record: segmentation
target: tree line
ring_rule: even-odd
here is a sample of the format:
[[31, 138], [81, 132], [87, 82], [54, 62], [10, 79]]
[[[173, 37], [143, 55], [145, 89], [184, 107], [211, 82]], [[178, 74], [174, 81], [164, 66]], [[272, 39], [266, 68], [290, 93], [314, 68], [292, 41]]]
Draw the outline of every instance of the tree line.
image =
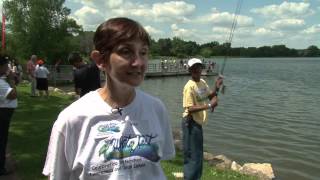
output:
[[[92, 37], [94, 32], [84, 31], [81, 25], [78, 25], [74, 19], [70, 18], [71, 10], [64, 6], [65, 0], [48, 0], [44, 1], [32, 0], [4, 0], [3, 5], [7, 21], [6, 40], [5, 52], [24, 61], [29, 58], [31, 54], [36, 54], [40, 57], [46, 60], [47, 63], [52, 64], [58, 59], [66, 59], [69, 53], [73, 51], [79, 51], [87, 58], [93, 47]], [[207, 58], [215, 56], [253, 57], [320, 57], [320, 51], [317, 46], [312, 45], [305, 49], [294, 49], [288, 48], [284, 45], [280, 45], [256, 47], [231, 47], [231, 43], [221, 43], [214, 41], [203, 44], [199, 44], [193, 41], [186, 41], [177, 37], [171, 38], [162, 38], [157, 40], [151, 39], [150, 53], [151, 57], [166, 56], [173, 56], [179, 58], [184, 58], [194, 56], [199, 56]]]
[[172, 38], [174, 39], [165, 38], [167, 39], [159, 39], [158, 41], [152, 40], [151, 47], [151, 54], [158, 56], [174, 56], [178, 57], [199, 56], [205, 57], [207, 58], [215, 56], [222, 56], [245, 57], [320, 57], [320, 50], [317, 46], [313, 45], [310, 46], [306, 49], [300, 49], [302, 50], [288, 48], [284, 45], [279, 45], [256, 47], [231, 47], [230, 43], [220, 43], [216, 41], [198, 45], [196, 42], [190, 41], [185, 41], [177, 37]]

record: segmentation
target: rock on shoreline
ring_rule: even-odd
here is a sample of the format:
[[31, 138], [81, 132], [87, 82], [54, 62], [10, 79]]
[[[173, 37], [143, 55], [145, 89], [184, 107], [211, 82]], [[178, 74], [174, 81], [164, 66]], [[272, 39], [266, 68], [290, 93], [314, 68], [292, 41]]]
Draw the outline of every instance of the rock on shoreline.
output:
[[[241, 165], [234, 161], [228, 158], [224, 155], [218, 155], [216, 156], [211, 153], [207, 152], [204, 152], [204, 160], [208, 162], [209, 165], [218, 169], [223, 170], [231, 170], [244, 174], [258, 177], [259, 180], [273, 180], [276, 178], [275, 177], [272, 166], [270, 163], [246, 163], [241, 166]], [[173, 135], [175, 146], [178, 151], [182, 151], [183, 150], [182, 139], [182, 131], [179, 129], [173, 129]]]

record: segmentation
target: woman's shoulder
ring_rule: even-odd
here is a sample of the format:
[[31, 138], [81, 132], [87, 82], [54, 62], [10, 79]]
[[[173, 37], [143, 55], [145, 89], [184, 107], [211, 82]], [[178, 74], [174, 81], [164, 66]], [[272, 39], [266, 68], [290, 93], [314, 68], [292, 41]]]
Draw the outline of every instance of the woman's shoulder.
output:
[[144, 101], [144, 103], [156, 103], [163, 104], [163, 103], [159, 98], [152, 95], [148, 93], [141, 90], [137, 90], [136, 93], [137, 91], [137, 96], [139, 99]]
[[62, 132], [62, 133], [74, 128], [82, 126], [82, 125], [85, 121], [91, 117], [100, 113], [99, 109], [102, 109], [97, 107], [97, 92], [93, 91], [72, 103], [60, 112], [57, 119], [54, 124], [54, 129], [57, 131]]
[[[84, 112], [86, 112], [82, 110], [88, 109], [96, 107], [94, 106], [92, 107], [91, 105], [97, 105], [99, 103], [100, 105], [101, 98], [98, 92], [96, 91], [91, 91], [86, 94], [79, 99], [75, 101], [67, 107], [70, 107], [68, 108], [73, 109]], [[82, 109], [79, 109], [80, 108]]]
[[94, 110], [97, 109], [98, 97], [98, 93], [95, 91], [93, 91], [86, 94], [86, 95], [75, 101], [68, 106], [63, 110], [60, 113], [59, 117], [63, 117], [66, 119], [73, 119], [82, 116], [84, 117], [90, 115], [88, 114], [94, 113]]

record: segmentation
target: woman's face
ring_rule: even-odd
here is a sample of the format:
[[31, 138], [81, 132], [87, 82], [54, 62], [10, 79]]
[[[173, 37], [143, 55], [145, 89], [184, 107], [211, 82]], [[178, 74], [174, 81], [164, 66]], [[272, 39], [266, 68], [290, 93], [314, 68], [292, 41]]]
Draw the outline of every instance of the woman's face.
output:
[[113, 81], [128, 85], [134, 87], [140, 85], [143, 80], [147, 65], [148, 59], [148, 54], [149, 46], [144, 43], [140, 40], [136, 39], [131, 41], [125, 42], [117, 46], [112, 52], [109, 57], [110, 58], [107, 62], [106, 68], [106, 72]]

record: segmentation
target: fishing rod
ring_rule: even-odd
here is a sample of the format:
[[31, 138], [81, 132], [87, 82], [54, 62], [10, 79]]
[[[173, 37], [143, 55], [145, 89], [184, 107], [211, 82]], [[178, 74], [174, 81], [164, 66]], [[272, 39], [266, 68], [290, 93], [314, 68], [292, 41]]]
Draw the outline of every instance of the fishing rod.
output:
[[[238, 0], [234, 16], [228, 39], [226, 42], [227, 47], [227, 51], [224, 57], [221, 69], [219, 73], [219, 77], [217, 78], [223, 78], [224, 70], [226, 65], [228, 54], [230, 53], [232, 40], [233, 40], [234, 33], [237, 25], [237, 20], [240, 13], [241, 8], [243, 1], [244, 0]], [[221, 89], [221, 93], [224, 94], [226, 86], [223, 84]]]

